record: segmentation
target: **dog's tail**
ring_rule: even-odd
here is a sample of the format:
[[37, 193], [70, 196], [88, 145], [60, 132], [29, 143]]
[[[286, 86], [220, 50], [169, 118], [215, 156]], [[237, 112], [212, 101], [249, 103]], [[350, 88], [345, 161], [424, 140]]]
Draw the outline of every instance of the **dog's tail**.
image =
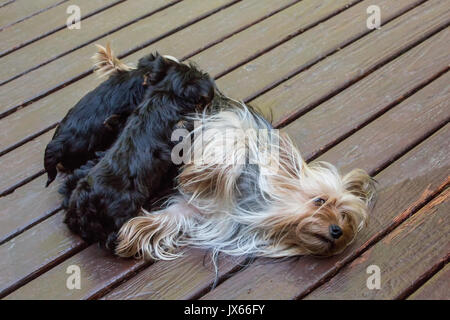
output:
[[98, 76], [103, 77], [111, 74], [115, 72], [127, 72], [136, 69], [124, 63], [114, 55], [114, 53], [111, 48], [109, 41], [105, 47], [98, 44], [96, 44], [98, 51], [92, 58], [94, 61], [94, 68], [95, 72]]

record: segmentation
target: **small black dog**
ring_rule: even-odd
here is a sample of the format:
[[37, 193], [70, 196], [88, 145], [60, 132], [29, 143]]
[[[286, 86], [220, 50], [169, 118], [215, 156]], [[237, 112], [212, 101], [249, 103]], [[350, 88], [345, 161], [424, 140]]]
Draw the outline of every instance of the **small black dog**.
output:
[[65, 221], [70, 229], [89, 242], [99, 242], [110, 249], [114, 249], [116, 234], [124, 222], [137, 215], [148, 199], [152, 198], [168, 180], [173, 181], [177, 167], [171, 160], [171, 152], [174, 144], [171, 140], [171, 133], [189, 113], [202, 110], [213, 100], [216, 85], [208, 75], [198, 70], [195, 66], [182, 64], [167, 58], [162, 58], [162, 63], [158, 63], [157, 77], [148, 78], [151, 83], [145, 95], [144, 100], [129, 117], [122, 132], [109, 150], [104, 153], [97, 153], [97, 159], [92, 160], [68, 177], [61, 191], [65, 197], [63, 204], [66, 209]]
[[162, 79], [165, 73], [167, 59], [157, 53], [148, 55], [140, 59], [136, 69], [128, 66], [115, 57], [108, 44], [106, 48], [99, 46], [99, 52], [93, 57], [96, 61], [97, 73], [101, 75], [111, 75], [108, 79], [86, 95], [72, 108], [58, 126], [52, 140], [46, 147], [44, 159], [44, 167], [48, 176], [47, 186], [56, 178], [57, 170], [70, 172], [79, 167], [95, 156], [95, 152], [107, 150], [116, 139], [123, 127], [128, 117], [144, 99], [145, 92], [155, 83]]

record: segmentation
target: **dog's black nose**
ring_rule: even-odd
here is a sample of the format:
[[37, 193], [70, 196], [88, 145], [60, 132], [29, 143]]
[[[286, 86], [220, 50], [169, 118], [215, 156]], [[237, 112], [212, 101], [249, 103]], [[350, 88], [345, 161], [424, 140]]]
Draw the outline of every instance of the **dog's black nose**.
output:
[[330, 225], [329, 229], [331, 236], [335, 239], [337, 239], [341, 237], [342, 233], [342, 229], [337, 225]]

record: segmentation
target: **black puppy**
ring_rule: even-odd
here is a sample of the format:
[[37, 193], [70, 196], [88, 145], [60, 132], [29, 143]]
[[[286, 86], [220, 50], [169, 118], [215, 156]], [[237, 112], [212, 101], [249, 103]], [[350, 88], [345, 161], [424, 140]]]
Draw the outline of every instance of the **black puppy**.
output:
[[79, 167], [95, 156], [95, 152], [108, 149], [122, 130], [127, 118], [143, 100], [146, 91], [163, 76], [167, 59], [157, 53], [148, 55], [140, 59], [137, 68], [129, 67], [116, 58], [107, 44], [106, 48], [98, 46], [100, 50], [95, 56], [97, 71], [100, 75], [111, 75], [108, 79], [86, 95], [72, 108], [60, 123], [56, 130], [51, 142], [46, 147], [44, 159], [44, 167], [48, 176], [47, 186], [54, 180], [57, 174], [57, 168], [62, 171], [70, 172]]
[[164, 65], [159, 71], [159, 79], [150, 79], [152, 83], [147, 92], [143, 101], [129, 117], [123, 130], [111, 148], [98, 159], [92, 161], [69, 177], [61, 190], [65, 196], [66, 217], [65, 221], [70, 229], [89, 242], [99, 242], [110, 249], [114, 249], [116, 233], [125, 221], [137, 215], [142, 207], [168, 180], [172, 181], [177, 166], [171, 161], [172, 148], [175, 143], [171, 141], [172, 131], [187, 114], [201, 110], [209, 104], [214, 97], [215, 85], [208, 75], [198, 70], [195, 66], [181, 64], [169, 59], [164, 59]]

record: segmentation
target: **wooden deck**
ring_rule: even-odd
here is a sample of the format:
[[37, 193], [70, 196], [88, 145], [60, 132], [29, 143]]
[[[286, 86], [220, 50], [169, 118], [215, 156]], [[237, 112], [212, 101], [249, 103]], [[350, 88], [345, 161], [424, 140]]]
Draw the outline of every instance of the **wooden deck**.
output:
[[[449, 193], [450, 171], [450, 27], [450, 2], [445, 0], [151, 0], [0, 0], [0, 297], [7, 299], [350, 299], [450, 299], [449, 255], [450, 249]], [[344, 173], [357, 166], [369, 171], [379, 181], [379, 197], [368, 226], [343, 254], [329, 259], [306, 257], [284, 260], [258, 259], [243, 269], [244, 258], [221, 258], [219, 285], [211, 291], [214, 274], [203, 251], [188, 249], [183, 257], [174, 261], [148, 262], [115, 258], [95, 245], [89, 246], [68, 231], [64, 223], [56, 183], [44, 189], [43, 153], [57, 123], [76, 102], [101, 81], [92, 74], [90, 58], [95, 50], [94, 44], [108, 41], [124, 60], [134, 62], [145, 54], [155, 51], [194, 61], [216, 78], [218, 85], [225, 93], [252, 103], [273, 116], [275, 124], [290, 134], [307, 160], [322, 159], [335, 163]], [[68, 5], [79, 5], [82, 15], [81, 30], [69, 30], [65, 25]], [[81, 271], [81, 289], [70, 290], [66, 287], [67, 267], [78, 265]], [[380, 30], [369, 30], [366, 24], [370, 4], [380, 6], [382, 26]], [[381, 272], [381, 290], [367, 288], [367, 266], [377, 265]]]

